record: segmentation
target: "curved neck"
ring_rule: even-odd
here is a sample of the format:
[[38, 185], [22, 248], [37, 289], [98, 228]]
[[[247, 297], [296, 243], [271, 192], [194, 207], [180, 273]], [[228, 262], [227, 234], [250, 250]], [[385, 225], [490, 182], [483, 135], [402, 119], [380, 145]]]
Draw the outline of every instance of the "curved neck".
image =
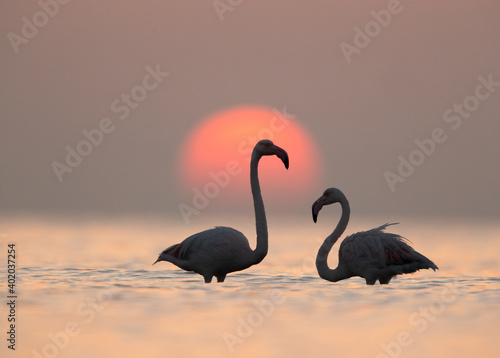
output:
[[255, 250], [253, 250], [253, 264], [257, 264], [262, 261], [267, 254], [268, 250], [268, 239], [267, 224], [264, 205], [261, 193], [258, 175], [258, 164], [261, 157], [254, 151], [252, 154], [250, 168], [250, 177], [252, 194], [254, 203], [254, 207], [256, 222], [257, 241]]
[[340, 201], [342, 212], [341, 218], [333, 232], [325, 239], [318, 252], [316, 260], [316, 265], [319, 276], [324, 279], [335, 282], [346, 278], [350, 276], [344, 267], [341, 266], [340, 260], [337, 268], [333, 270], [329, 268], [327, 261], [328, 255], [333, 246], [346, 229], [350, 215], [350, 209], [349, 204], [346, 198], [342, 197]]

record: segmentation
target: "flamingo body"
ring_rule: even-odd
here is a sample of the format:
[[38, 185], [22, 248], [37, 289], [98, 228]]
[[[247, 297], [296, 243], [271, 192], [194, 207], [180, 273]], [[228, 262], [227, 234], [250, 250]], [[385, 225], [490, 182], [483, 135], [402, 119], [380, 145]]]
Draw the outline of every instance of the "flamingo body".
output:
[[353, 234], [345, 238], [342, 242], [339, 249], [339, 266], [344, 266], [346, 272], [350, 272], [351, 276], [359, 276], [366, 279], [367, 284], [374, 284], [377, 280], [382, 284], [387, 284], [394, 277], [399, 274], [412, 273], [422, 269], [437, 269], [437, 266], [430, 260], [413, 249], [404, 238], [396, 234], [388, 233], [383, 231], [386, 227], [395, 224], [386, 224], [376, 228], [366, 231]]
[[214, 228], [197, 233], [187, 238], [180, 243], [171, 246], [163, 251], [160, 255], [164, 260], [170, 262], [187, 271], [193, 271], [203, 276], [206, 282], [211, 282], [213, 276], [216, 276], [218, 282], [223, 282], [227, 273], [243, 270], [249, 267], [253, 264], [249, 259], [252, 255], [252, 250], [246, 237], [239, 231], [229, 227], [223, 227], [219, 226]]
[[393, 277], [401, 274], [412, 273], [422, 269], [431, 269], [435, 270], [439, 268], [429, 259], [412, 248], [406, 239], [396, 234], [384, 232], [387, 227], [395, 224], [386, 224], [370, 230], [356, 233], [346, 237], [340, 245], [338, 265], [336, 269], [329, 269], [327, 262], [327, 257], [332, 247], [345, 230], [349, 219], [350, 211], [348, 201], [340, 190], [330, 187], [313, 205], [313, 218], [315, 222], [319, 212], [323, 206], [339, 202], [342, 207], [342, 216], [337, 226], [332, 234], [326, 238], [318, 253], [316, 264], [319, 276], [325, 279], [334, 282], [356, 276], [364, 278], [369, 285], [375, 284], [377, 280], [382, 284], [388, 284]]

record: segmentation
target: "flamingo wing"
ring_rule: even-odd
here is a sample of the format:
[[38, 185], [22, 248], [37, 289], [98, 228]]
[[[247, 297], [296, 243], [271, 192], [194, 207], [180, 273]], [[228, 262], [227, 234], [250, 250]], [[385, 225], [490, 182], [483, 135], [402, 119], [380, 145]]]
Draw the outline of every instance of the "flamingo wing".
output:
[[167, 254], [182, 260], [188, 260], [194, 255], [203, 255], [203, 256], [215, 258], [219, 256], [227, 256], [229, 250], [233, 248], [249, 247], [248, 241], [244, 235], [239, 231], [229, 227], [223, 227], [219, 226], [212, 229], [206, 230], [192, 235], [181, 242], [181, 243], [170, 246], [161, 253]]
[[386, 227], [393, 224], [386, 224], [377, 228], [353, 234], [345, 238], [340, 246], [339, 253], [339, 258], [343, 261], [355, 271], [370, 267], [383, 267], [387, 265], [384, 257], [384, 247], [379, 237], [385, 234], [383, 231]]
[[387, 266], [399, 266], [403, 273], [409, 273], [417, 271], [421, 269], [433, 269], [434, 271], [439, 268], [429, 259], [412, 248], [407, 241], [407, 240], [398, 235], [390, 233], [384, 233], [384, 235], [380, 238], [384, 249], [385, 259]]
[[387, 227], [394, 224], [385, 224], [377, 228], [362, 232], [359, 232], [348, 237], [342, 242], [339, 253], [342, 257], [343, 261], [352, 271], [361, 276], [365, 275], [369, 271], [389, 268], [394, 274], [398, 274], [414, 272], [420, 269], [430, 268], [434, 270], [438, 268], [433, 262], [413, 249], [409, 244], [407, 240], [399, 235], [382, 231]]
[[197, 247], [196, 242], [200, 241], [203, 236], [203, 232], [200, 232], [189, 237], [182, 241], [181, 243], [173, 245], [164, 250], [161, 254], [166, 254], [182, 260], [188, 260], [191, 252], [191, 248], [193, 245]]

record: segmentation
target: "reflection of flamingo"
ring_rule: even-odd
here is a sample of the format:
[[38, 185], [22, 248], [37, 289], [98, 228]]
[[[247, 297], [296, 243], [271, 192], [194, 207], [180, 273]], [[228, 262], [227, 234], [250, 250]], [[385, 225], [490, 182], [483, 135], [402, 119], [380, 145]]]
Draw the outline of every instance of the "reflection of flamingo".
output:
[[266, 217], [258, 177], [258, 164], [261, 157], [268, 155], [275, 155], [282, 160], [287, 170], [289, 165], [289, 160], [286, 151], [275, 145], [269, 140], [262, 140], [254, 146], [251, 158], [250, 169], [251, 188], [253, 197], [256, 221], [257, 241], [256, 249], [252, 250], [247, 239], [241, 232], [229, 227], [217, 227], [192, 235], [180, 243], [169, 247], [162, 252], [155, 263], [159, 261], [168, 261], [187, 271], [193, 271], [203, 276], [206, 283], [210, 283], [214, 275], [218, 282], [223, 282], [228, 273], [243, 270], [262, 261], [268, 252], [268, 238]]
[[323, 206], [339, 202], [342, 208], [341, 218], [334, 231], [325, 240], [319, 249], [316, 261], [316, 266], [319, 274], [323, 279], [334, 282], [355, 276], [359, 276], [365, 279], [368, 285], [373, 285], [378, 279], [381, 284], [388, 284], [391, 279], [399, 274], [412, 273], [422, 269], [431, 269], [435, 270], [439, 268], [430, 260], [416, 251], [406, 243], [405, 239], [399, 235], [382, 232], [386, 227], [394, 224], [386, 224], [368, 231], [356, 233], [344, 239], [340, 246], [338, 265], [336, 269], [329, 269], [327, 262], [327, 257], [332, 247], [345, 230], [349, 221], [350, 211], [349, 204], [345, 196], [339, 189], [329, 188], [324, 193], [312, 206], [313, 221], [316, 222], [317, 216]]

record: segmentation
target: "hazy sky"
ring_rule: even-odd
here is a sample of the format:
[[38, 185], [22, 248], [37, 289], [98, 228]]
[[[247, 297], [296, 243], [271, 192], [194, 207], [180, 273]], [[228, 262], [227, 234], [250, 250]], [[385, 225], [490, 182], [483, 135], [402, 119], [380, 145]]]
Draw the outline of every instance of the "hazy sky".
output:
[[[178, 187], [176, 160], [184, 139], [205, 118], [215, 112], [242, 105], [253, 105], [289, 111], [310, 134], [322, 155], [323, 174], [313, 191], [318, 194], [297, 203], [305, 212], [326, 187], [335, 186], [346, 192], [354, 212], [387, 216], [389, 222], [401, 215], [464, 216], [497, 218], [500, 212], [500, 139], [500, 4], [496, 1], [294, 1], [73, 1], [66, 4], [46, 0], [1, 3], [0, 8], [0, 165], [0, 211], [10, 213], [153, 212], [181, 218], [178, 205], [193, 199]], [[85, 138], [83, 131], [95, 134], [93, 151], [59, 181], [52, 166], [54, 161], [66, 165], [67, 145], [74, 149]], [[206, 211], [211, 213], [224, 208], [223, 192]], [[108, 132], [101, 138], [92, 131], [98, 128]], [[415, 140], [427, 145], [420, 150]]]

